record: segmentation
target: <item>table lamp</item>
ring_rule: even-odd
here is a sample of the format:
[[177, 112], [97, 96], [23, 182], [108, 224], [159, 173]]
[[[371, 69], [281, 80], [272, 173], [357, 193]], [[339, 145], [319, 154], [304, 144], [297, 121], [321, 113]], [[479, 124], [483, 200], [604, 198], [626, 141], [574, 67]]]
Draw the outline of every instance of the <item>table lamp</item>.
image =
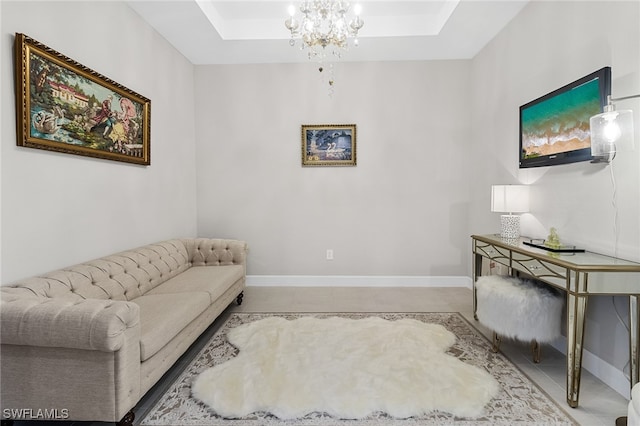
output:
[[520, 215], [515, 213], [521, 213], [528, 212], [529, 208], [529, 187], [525, 185], [492, 185], [491, 210], [493, 212], [509, 213], [501, 215], [501, 237], [505, 238], [514, 239], [520, 237]]

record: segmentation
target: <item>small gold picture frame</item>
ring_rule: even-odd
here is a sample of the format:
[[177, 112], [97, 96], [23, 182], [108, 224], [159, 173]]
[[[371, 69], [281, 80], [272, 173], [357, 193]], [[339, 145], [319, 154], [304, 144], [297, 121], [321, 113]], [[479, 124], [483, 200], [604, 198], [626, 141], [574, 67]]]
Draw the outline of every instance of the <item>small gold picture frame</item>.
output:
[[355, 124], [341, 124], [337, 125], [301, 125], [301, 142], [302, 166], [356, 166], [356, 147], [357, 133]]

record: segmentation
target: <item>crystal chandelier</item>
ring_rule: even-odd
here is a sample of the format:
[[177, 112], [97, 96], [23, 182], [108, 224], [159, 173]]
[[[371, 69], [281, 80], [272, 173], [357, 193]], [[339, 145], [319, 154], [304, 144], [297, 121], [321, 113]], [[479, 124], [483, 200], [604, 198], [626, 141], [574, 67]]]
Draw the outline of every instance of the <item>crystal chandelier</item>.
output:
[[[353, 45], [358, 46], [358, 31], [363, 27], [364, 23], [360, 16], [361, 5], [355, 5], [353, 18], [349, 19], [347, 15], [350, 9], [350, 2], [337, 0], [307, 0], [302, 2], [299, 9], [302, 14], [301, 18], [296, 19], [294, 5], [289, 6], [289, 17], [285, 22], [285, 26], [291, 33], [290, 45], [294, 46], [297, 38], [301, 38], [301, 49], [308, 48], [308, 59], [315, 59], [322, 63], [330, 55], [337, 58], [341, 57], [342, 52], [347, 50], [349, 37], [354, 38]], [[333, 86], [333, 77], [329, 78], [329, 85]], [[319, 71], [323, 71], [324, 67], [320, 66]]]

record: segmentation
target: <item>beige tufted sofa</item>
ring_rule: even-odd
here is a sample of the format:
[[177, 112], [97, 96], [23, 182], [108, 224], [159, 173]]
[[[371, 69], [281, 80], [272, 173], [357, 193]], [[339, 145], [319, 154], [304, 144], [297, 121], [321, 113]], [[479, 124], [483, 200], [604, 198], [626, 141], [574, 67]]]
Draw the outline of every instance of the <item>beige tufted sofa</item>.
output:
[[199, 238], [170, 240], [105, 257], [31, 278], [0, 288], [0, 405], [3, 418], [39, 419], [50, 418], [72, 420], [133, 422], [133, 407], [197, 338], [235, 298], [240, 305], [245, 284], [247, 245], [243, 241]]

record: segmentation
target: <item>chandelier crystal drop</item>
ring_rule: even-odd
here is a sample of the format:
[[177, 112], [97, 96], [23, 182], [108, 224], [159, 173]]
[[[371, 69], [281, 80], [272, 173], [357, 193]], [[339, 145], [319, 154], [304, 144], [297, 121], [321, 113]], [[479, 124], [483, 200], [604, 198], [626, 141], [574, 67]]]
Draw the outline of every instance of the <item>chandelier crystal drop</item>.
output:
[[296, 20], [295, 14], [296, 10], [292, 4], [289, 8], [289, 17], [285, 22], [285, 26], [291, 33], [290, 45], [294, 46], [298, 37], [301, 41], [301, 49], [308, 48], [309, 59], [317, 59], [322, 62], [330, 54], [340, 59], [342, 52], [348, 49], [348, 38], [354, 38], [353, 45], [358, 46], [358, 31], [363, 27], [364, 23], [360, 16], [360, 5], [354, 6], [354, 16], [350, 19], [346, 16], [350, 9], [350, 2], [337, 0], [313, 0], [302, 2], [299, 8], [302, 16]]

